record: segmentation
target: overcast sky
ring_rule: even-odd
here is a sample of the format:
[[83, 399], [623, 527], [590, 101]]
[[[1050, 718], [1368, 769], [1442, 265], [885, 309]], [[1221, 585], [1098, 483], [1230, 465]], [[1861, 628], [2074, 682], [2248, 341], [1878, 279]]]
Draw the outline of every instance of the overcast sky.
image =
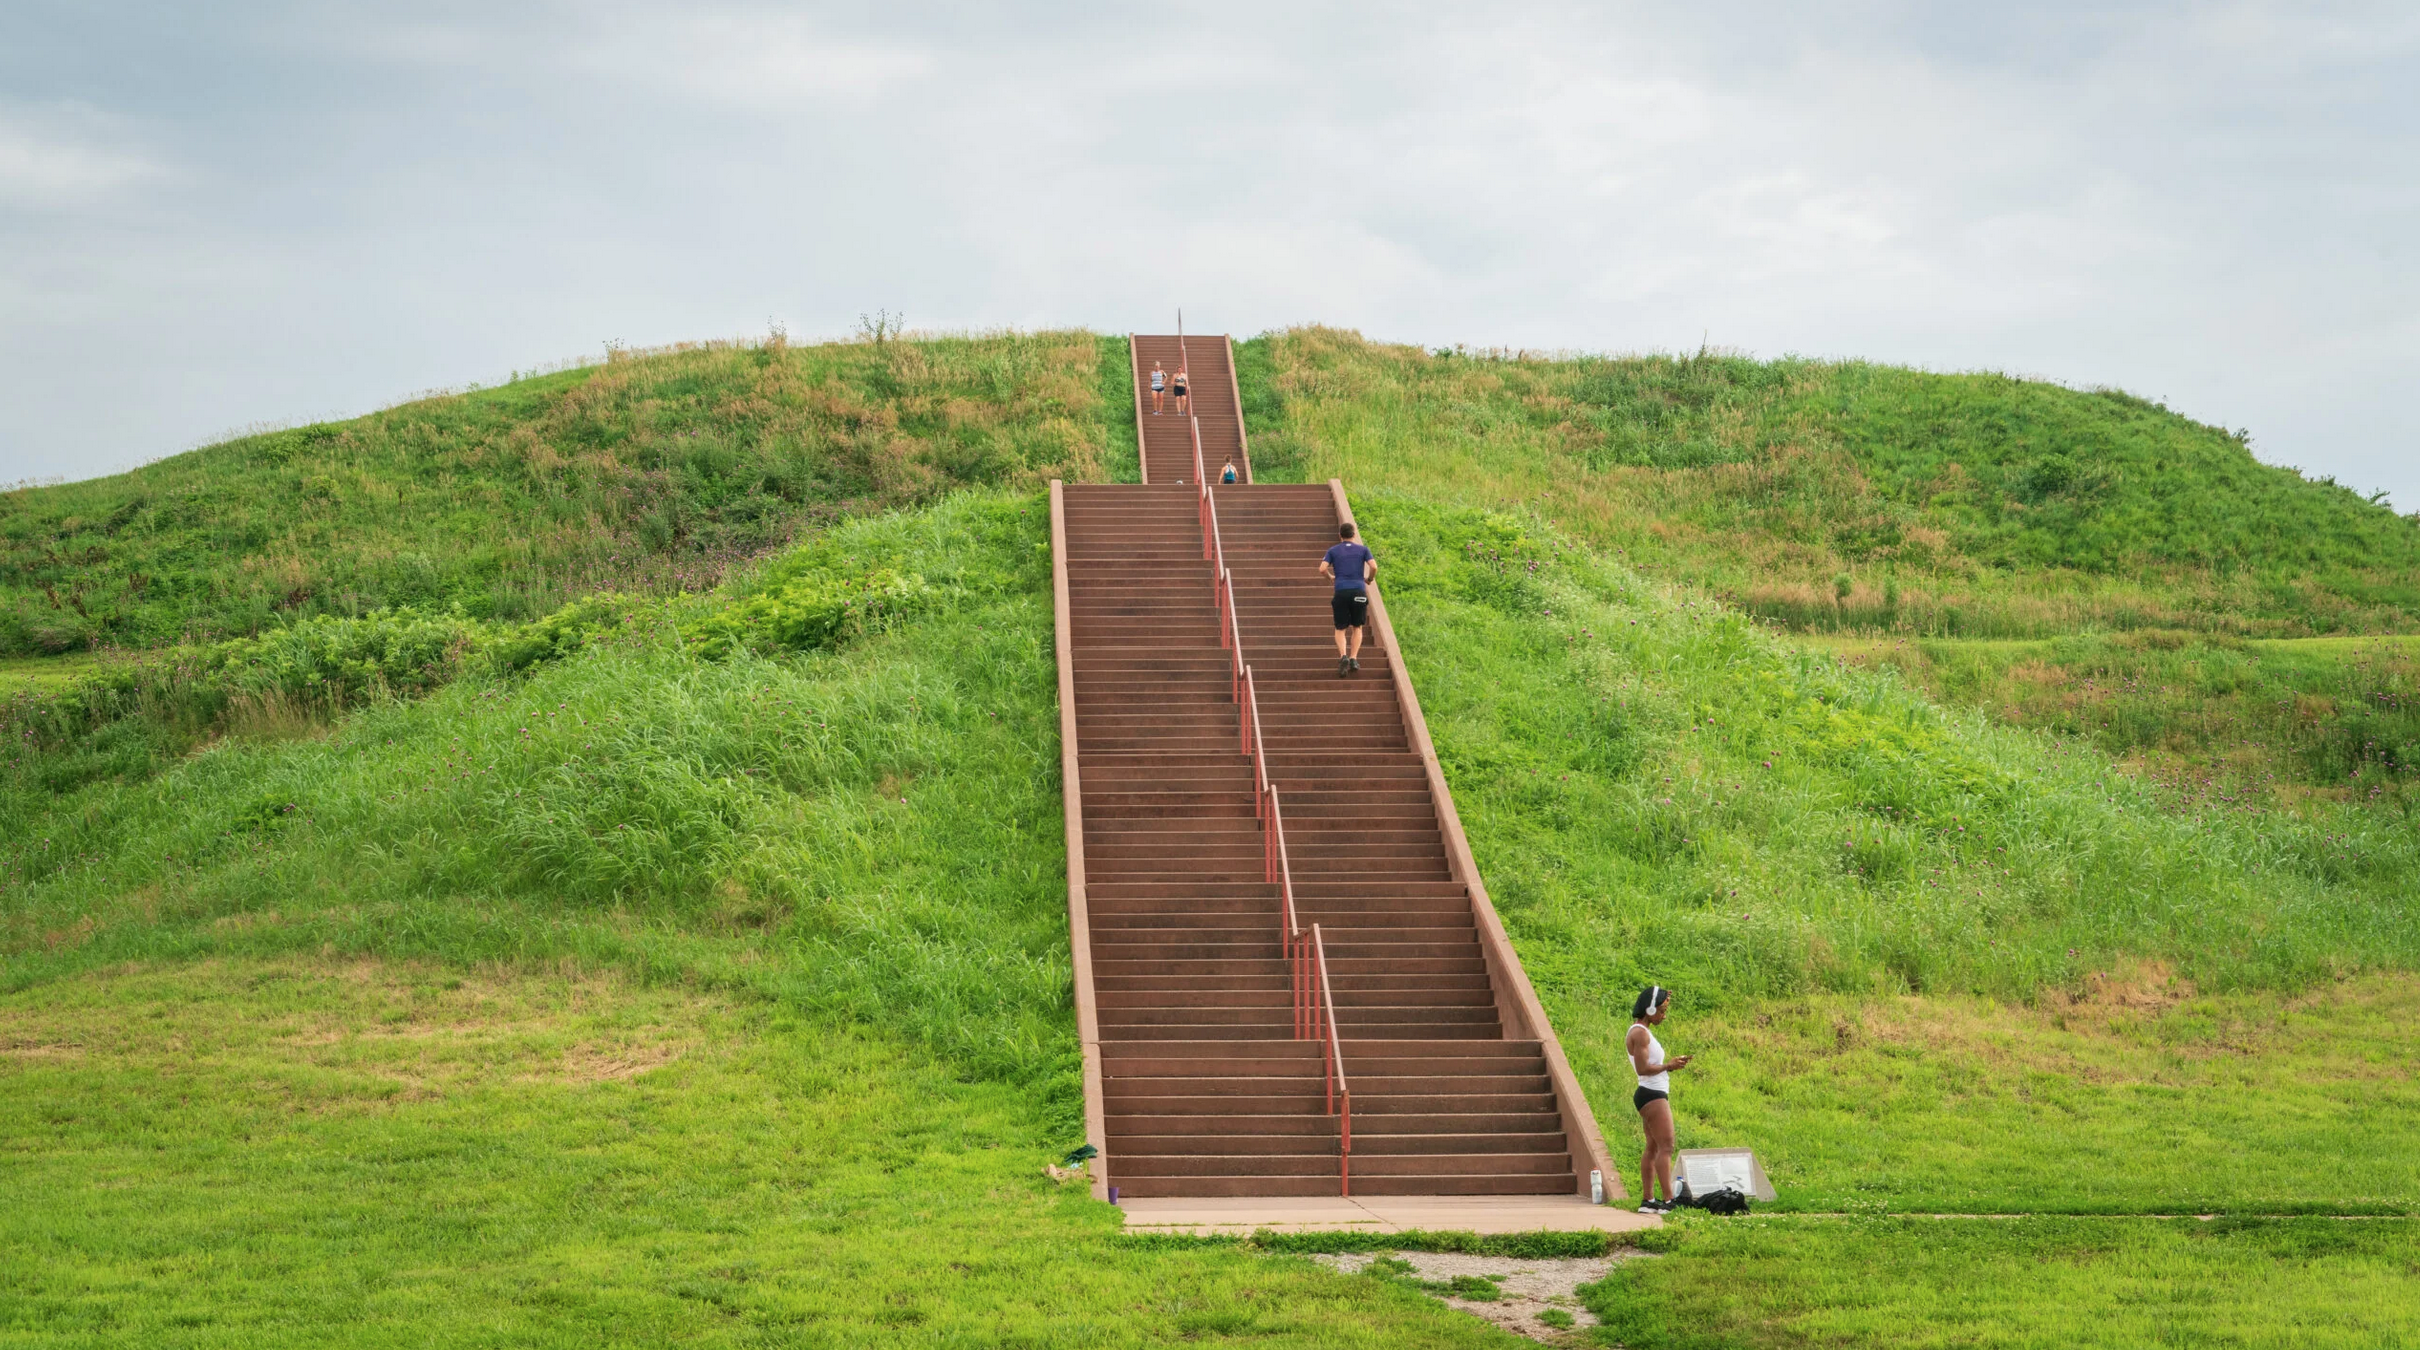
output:
[[1165, 332], [1181, 303], [1191, 331], [1248, 333], [1314, 320], [1396, 340], [1618, 351], [1720, 347], [2018, 373], [2125, 388], [2252, 436], [2258, 454], [2420, 507], [2420, 7], [2411, 4], [1653, 5], [1027, 5], [1015, 16], [969, 5], [167, 4], [4, 2], [0, 18], [0, 481], [110, 473], [253, 425], [330, 417], [627, 344], [755, 334], [842, 335], [877, 308], [931, 328], [1074, 325]]

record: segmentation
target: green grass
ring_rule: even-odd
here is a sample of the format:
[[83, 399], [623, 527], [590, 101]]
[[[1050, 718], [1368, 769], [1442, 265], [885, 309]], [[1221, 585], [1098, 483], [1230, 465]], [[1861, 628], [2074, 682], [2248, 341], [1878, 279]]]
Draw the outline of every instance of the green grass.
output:
[[2289, 806], [2313, 796], [2378, 804], [2408, 818], [2420, 802], [2420, 639], [2396, 637], [2249, 640], [2213, 635], [2151, 630], [2027, 641], [1821, 637], [1806, 639], [1818, 648], [1861, 663], [1891, 665], [1939, 699], [1986, 710], [2002, 722], [2083, 738], [2196, 807]]
[[[535, 619], [446, 607], [279, 622], [257, 640], [161, 654], [176, 681], [19, 692], [0, 810], [0, 1148], [39, 1203], [0, 1222], [0, 1338], [322, 1340], [338, 1325], [399, 1341], [594, 1342], [598, 1326], [656, 1341], [1116, 1344], [1254, 1336], [1282, 1343], [1507, 1343], [1394, 1291], [1230, 1244], [1107, 1242], [1107, 1214], [1033, 1176], [1077, 1131], [1045, 520], [1031, 490], [947, 492], [940, 468], [889, 496], [827, 494], [808, 542], [691, 597], [618, 599]], [[2193, 809], [2088, 744], [1941, 707], [1910, 671], [1847, 667], [1668, 577], [1694, 537], [1608, 523], [1649, 474], [1734, 472], [1618, 463], [1561, 478], [1530, 423], [1479, 424], [1526, 364], [1418, 357], [1473, 401], [1462, 431], [1373, 374], [1402, 357], [1302, 334], [1239, 349], [1259, 467], [1274, 476], [1349, 472], [1396, 620], [1482, 869], [1619, 1156], [1636, 1156], [1620, 1036], [1633, 992], [1651, 978], [1683, 993], [1670, 1043], [1707, 1053], [1678, 1096], [1683, 1144], [1753, 1143], [1793, 1208], [1853, 1211], [2410, 1211], [2420, 1193], [2397, 1126], [2412, 1113], [2420, 836], [2409, 819], [2311, 794], [2292, 814]], [[2142, 1219], [2093, 1217], [2169, 1275], [2146, 1287], [2074, 1258], [2068, 1228], [2001, 1228], [1925, 1255], [1929, 1281], [1878, 1292], [1855, 1226], [1755, 1266], [1719, 1230], [1620, 1277], [1682, 1281], [1655, 1335], [1709, 1328], [1727, 1344], [1822, 1344], [1836, 1315], [1929, 1332], [1923, 1293], [2048, 1263], [2076, 1316], [1985, 1300], [1995, 1345], [2108, 1315], [2196, 1317], [2202, 1290], [2275, 1272], [2268, 1247], [2175, 1245]], [[2322, 576], [2274, 613], [2236, 603], [2292, 559], [2252, 557], [2195, 572], [1974, 571], [1979, 596], [2095, 607], [2126, 588], [2236, 616], [2171, 649], [2146, 632], [2110, 652], [2237, 652], [2273, 682], [2315, 681], [2371, 649], [2279, 648], [2208, 635], [2387, 621]], [[1131, 474], [1121, 341], [1084, 337], [1050, 376], [1083, 474]], [[613, 366], [645, 406], [731, 423], [731, 405], [661, 385], [683, 371], [779, 371], [782, 353], [695, 352]], [[2312, 1268], [2354, 1281], [2350, 1318], [2404, 1315], [2353, 1255]], [[1014, 400], [963, 416], [975, 442], [1014, 438]], [[819, 351], [867, 379], [906, 356], [864, 345]], [[2308, 1312], [2292, 1300], [2233, 1322], [2253, 1342]], [[2341, 494], [2283, 484], [2276, 511], [2337, 511]], [[932, 496], [936, 505], [859, 520], [837, 513]], [[1711, 445], [1739, 418], [1710, 400]]]
[[[1886, 999], [1822, 996], [1760, 1001], [1739, 1009], [1703, 1014], [1684, 1001], [1660, 1035], [1671, 1050], [1701, 1056], [1677, 1079], [1674, 1106], [1682, 1146], [1753, 1146], [1786, 1208], [1819, 1212], [2153, 1214], [2420, 1214], [2420, 1156], [2406, 1140], [2420, 1103], [2420, 980], [2409, 974], [2362, 977], [2283, 997], [2268, 991], [2202, 995], [2150, 966], [2088, 983], [2081, 999], [2048, 993], [2032, 1007], [1951, 995]], [[1619, 1071], [1590, 1078], [1614, 1150], [1634, 1179], [1639, 1133]], [[1593, 1056], [1618, 1057], [1620, 1027], [1586, 1023], [1564, 1029], [1566, 1041], [1583, 1036]]]
[[1559, 1024], [1626, 1018], [1632, 994], [1653, 979], [1715, 1005], [1776, 994], [1954, 992], [2030, 1001], [2043, 989], [2081, 991], [2089, 975], [2130, 959], [2159, 958], [2205, 988], [2293, 988], [2359, 970], [2410, 970], [2420, 958], [2420, 920], [2410, 879], [2420, 870], [2420, 830], [2393, 816], [2324, 810], [2309, 820], [2174, 812], [2160, 792], [2118, 774], [2089, 750], [1938, 707], [1888, 672], [1861, 671], [1811, 657], [1742, 616], [1580, 549], [1542, 523], [1363, 492], [1354, 503], [1384, 567], [1390, 607], [1478, 862]]
[[672, 592], [711, 588], [731, 564], [778, 548], [806, 530], [862, 511], [931, 500], [959, 486], [1035, 487], [1049, 477], [1099, 478], [1122, 429], [1131, 455], [1131, 400], [1121, 396], [1125, 341], [1065, 332], [818, 346], [693, 346], [406, 404], [368, 417], [237, 439], [98, 481], [0, 491], [0, 657], [113, 646], [156, 647], [250, 634], [309, 615], [357, 616], [385, 607], [456, 608], [473, 619], [531, 620], [591, 591]]
[[893, 1037], [682, 987], [637, 987], [600, 972], [283, 958], [115, 968], [0, 997], [0, 1145], [10, 1201], [0, 1208], [0, 1342], [12, 1346], [496, 1345], [1135, 1346], [1235, 1339], [1268, 1346], [1490, 1346], [1516, 1343], [1409, 1292], [1219, 1245], [1136, 1247], [1117, 1237], [1114, 1211], [1040, 1175], [1067, 1142], [1064, 1125], [1024, 1092], [965, 1081]]
[[2420, 1222], [2343, 1220], [1749, 1219], [1695, 1221], [1673, 1256], [1624, 1262], [1608, 1279], [1582, 1290], [1587, 1305], [1606, 1321], [1589, 1339], [1639, 1350], [1696, 1350], [1828, 1346], [2033, 1350], [2160, 1345], [2385, 1350], [2420, 1338]]
[[1311, 327], [1255, 339], [1238, 358], [1258, 464], [1267, 480], [1341, 478], [1358, 489], [1394, 489], [1445, 503], [1532, 507], [1580, 539], [1619, 552], [1655, 575], [1698, 583], [1758, 614], [1803, 630], [1878, 629], [1928, 635], [2037, 637], [2097, 628], [2169, 627], [2254, 635], [2397, 631], [2420, 628], [2420, 516], [2404, 518], [2339, 486], [2257, 463], [2241, 438], [2115, 391], [2079, 391], [1997, 375], [1940, 375], [1863, 363], [1699, 357], [1489, 359], [1369, 343], [1352, 333]]
[[383, 702], [312, 737], [227, 739], [150, 779], [0, 797], [0, 987], [18, 988], [117, 962], [319, 950], [460, 961], [572, 958], [620, 966], [646, 978], [695, 978], [889, 1026], [951, 1056], [963, 1071], [1026, 1083], [1065, 1110], [1075, 1089], [1044, 510], [1039, 497], [968, 496], [936, 509], [842, 526], [808, 552], [842, 580], [885, 558], [927, 581], [927, 607], [895, 628], [822, 649], [704, 658], [670, 625], [643, 626], [527, 674], [465, 677], [416, 702]]
[[73, 653], [49, 656], [0, 658], [0, 700], [23, 693], [43, 694], [59, 691], [94, 671], [102, 663], [96, 655], [88, 653]]
[[[2366, 1001], [2327, 993], [2361, 970], [2402, 981], [2420, 964], [2420, 832], [2402, 819], [2315, 803], [2312, 820], [2221, 811], [2189, 816], [2091, 751], [1939, 708], [1895, 676], [1814, 659], [1744, 618], [1576, 548], [1543, 524], [1365, 492], [1354, 505], [1385, 565], [1390, 606], [1479, 866], [1618, 1156], [1637, 1156], [1624, 1036], [1632, 995], [1651, 980], [1681, 991], [1668, 1045], [1709, 1055], [1682, 1083], [1677, 1112], [1684, 1146], [1750, 1144], [1764, 1152], [1789, 1203], [1803, 1207], [2140, 1213], [2211, 1208], [2413, 1210], [2420, 1182], [2395, 1123], [2415, 1107], [2408, 982]], [[2102, 1027], [2106, 991], [2148, 979], [2175, 1009], [2141, 1026]], [[2326, 1173], [2241, 1164], [2264, 1149], [2341, 1161]]]

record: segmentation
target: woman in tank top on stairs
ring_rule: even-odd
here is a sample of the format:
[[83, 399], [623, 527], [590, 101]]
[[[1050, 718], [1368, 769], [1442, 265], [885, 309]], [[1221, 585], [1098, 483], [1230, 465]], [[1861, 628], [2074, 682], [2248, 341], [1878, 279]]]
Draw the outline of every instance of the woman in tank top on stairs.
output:
[[1626, 1047], [1638, 1079], [1633, 1102], [1639, 1114], [1646, 1143], [1641, 1163], [1641, 1213], [1662, 1213], [1671, 1209], [1675, 1193], [1671, 1173], [1676, 1138], [1669, 1100], [1671, 1072], [1686, 1067], [1691, 1056], [1667, 1057], [1652, 1028], [1666, 1020], [1672, 993], [1659, 985], [1650, 985], [1634, 1002], [1634, 1021], [1626, 1035]]

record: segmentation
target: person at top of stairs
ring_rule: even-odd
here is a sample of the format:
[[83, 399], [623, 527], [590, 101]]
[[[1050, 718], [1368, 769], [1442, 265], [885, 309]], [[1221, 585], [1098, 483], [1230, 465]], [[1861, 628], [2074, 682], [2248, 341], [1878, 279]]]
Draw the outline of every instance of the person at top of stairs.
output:
[[1174, 374], [1172, 383], [1174, 396], [1177, 402], [1177, 411], [1180, 416], [1189, 415], [1188, 369], [1181, 365]]
[[1152, 411], [1155, 416], [1162, 414], [1167, 381], [1167, 375], [1160, 362], [1155, 360], [1150, 377], [1150, 390], [1153, 404]]
[[1347, 521], [1338, 526], [1340, 542], [1328, 549], [1319, 570], [1334, 581], [1332, 607], [1340, 679], [1359, 669], [1358, 655], [1366, 627], [1369, 581], [1373, 580], [1377, 565], [1370, 550], [1356, 540], [1354, 523]]

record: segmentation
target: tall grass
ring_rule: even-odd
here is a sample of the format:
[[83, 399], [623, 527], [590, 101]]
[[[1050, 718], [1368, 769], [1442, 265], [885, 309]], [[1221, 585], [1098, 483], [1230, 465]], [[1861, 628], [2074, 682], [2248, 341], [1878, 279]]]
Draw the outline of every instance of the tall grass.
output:
[[1801, 629], [2034, 638], [2087, 628], [2163, 627], [2250, 635], [2406, 631], [2420, 625], [2420, 525], [2339, 486], [2257, 463], [2243, 438], [2114, 391], [2081, 391], [1989, 374], [1939, 375], [1855, 362], [1755, 361], [1733, 356], [1496, 359], [1370, 343], [1349, 332], [1307, 327], [1254, 340], [1238, 358], [1258, 464], [1270, 480], [1335, 478], [1445, 501], [1536, 509], [1576, 536], [1663, 576], [1702, 584], [1754, 613]]
[[374, 705], [315, 740], [227, 741], [143, 783], [97, 783], [19, 808], [0, 846], [0, 981], [13, 988], [110, 961], [333, 949], [454, 961], [578, 959], [627, 967], [650, 979], [702, 980], [885, 1026], [941, 1049], [967, 1072], [1031, 1083], [1065, 1107], [1074, 1084], [1044, 506], [1032, 496], [966, 496], [928, 511], [848, 523], [817, 546], [837, 569], [885, 558], [922, 576], [936, 600], [912, 619], [828, 650], [732, 647], [710, 658], [670, 622], [641, 627], [526, 675], [470, 673], [419, 701]]
[[1387, 568], [1390, 603], [1479, 863], [1560, 1027], [1625, 1017], [1632, 994], [1649, 981], [1687, 988], [1712, 1005], [1803, 992], [1977, 992], [2022, 1000], [2045, 988], [2072, 988], [2127, 957], [2160, 957], [2205, 987], [2287, 987], [2361, 969], [2409, 969], [2420, 960], [2420, 830], [2400, 818], [2323, 809], [2308, 820], [2182, 809], [2159, 789], [2124, 777], [2087, 745], [1994, 726], [1978, 715], [1942, 709], [1888, 671], [1864, 671], [1791, 647], [1742, 614], [1579, 547], [1543, 521], [1365, 491], [1355, 505]]
[[[315, 739], [226, 740], [151, 780], [18, 800], [0, 859], [0, 936], [12, 985], [120, 959], [321, 948], [462, 960], [573, 957], [731, 985], [909, 1031], [973, 1073], [1041, 1083], [1067, 1101], [1073, 1084], [1045, 526], [1036, 497], [966, 496], [935, 509], [846, 524], [733, 589], [716, 612], [760, 615], [868, 574], [915, 577], [916, 605], [819, 648], [797, 650], [777, 616], [727, 642], [696, 616], [634, 626], [524, 675], [469, 672], [419, 702], [378, 704]], [[1942, 711], [1888, 672], [1860, 671], [1787, 649], [1745, 617], [1581, 548], [1540, 522], [1370, 493], [1359, 499], [1478, 858], [1560, 1026], [1594, 1028], [1651, 978], [1721, 1004], [1801, 991], [1977, 990], [2020, 1000], [2130, 956], [2161, 956], [2204, 985], [2274, 987], [2420, 959], [2410, 879], [2420, 867], [2411, 829], [2326, 811], [2313, 822], [2182, 815], [2087, 750]]]
[[2144, 630], [2023, 642], [1849, 639], [1824, 646], [1854, 661], [1892, 666], [1939, 698], [1985, 710], [1998, 720], [2084, 738], [2199, 808], [2290, 806], [2313, 797], [2373, 804], [2408, 818], [2420, 805], [2420, 641], [2391, 637], [2250, 641], [2213, 635]]
[[779, 548], [806, 529], [869, 510], [926, 501], [963, 485], [1031, 487], [1050, 477], [1098, 478], [1126, 401], [1105, 412], [1101, 368], [1112, 344], [1082, 332], [1057, 332], [820, 346], [706, 344], [422, 400], [364, 418], [254, 436], [174, 457], [111, 479], [0, 492], [0, 656], [112, 646], [153, 647], [251, 634], [299, 618], [411, 606], [496, 621], [530, 620], [597, 590], [658, 593], [711, 589], [734, 564]]

